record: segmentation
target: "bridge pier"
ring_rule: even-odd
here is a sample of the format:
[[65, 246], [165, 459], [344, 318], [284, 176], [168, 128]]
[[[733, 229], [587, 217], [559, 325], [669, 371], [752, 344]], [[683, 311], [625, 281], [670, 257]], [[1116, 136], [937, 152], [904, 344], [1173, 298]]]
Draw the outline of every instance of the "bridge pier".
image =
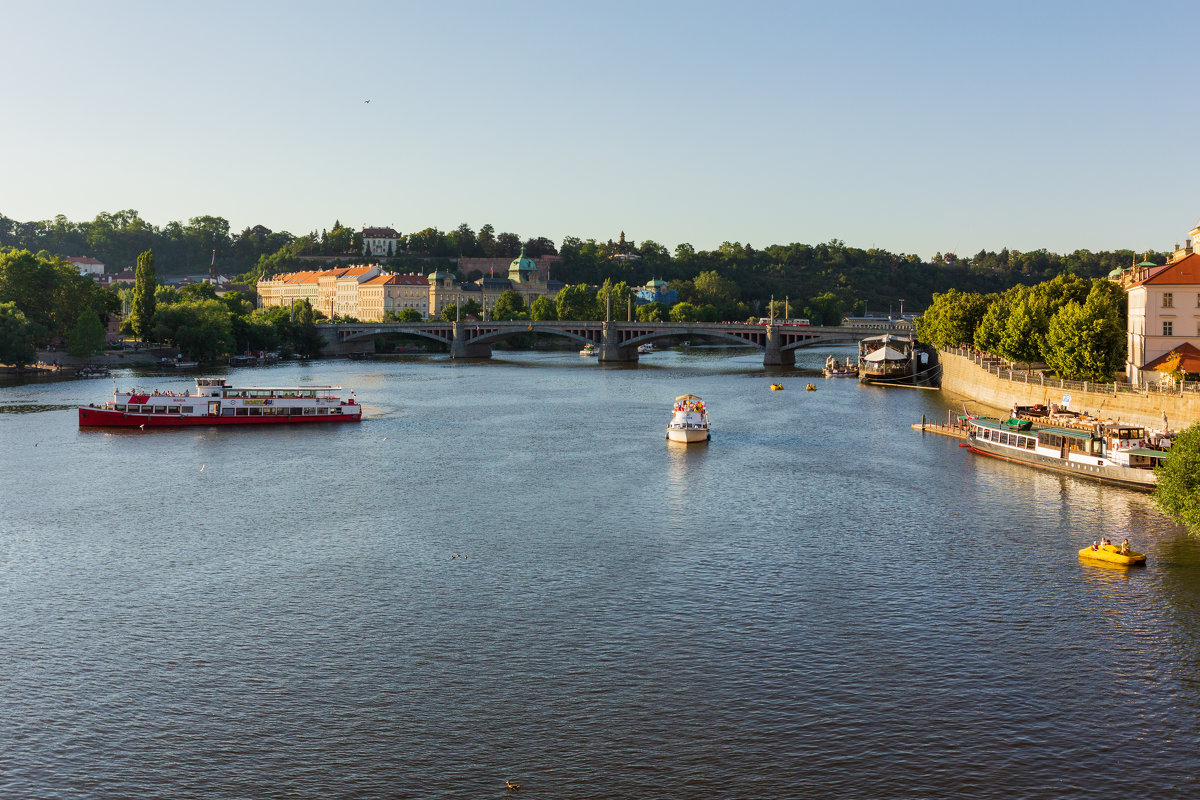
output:
[[795, 349], [782, 350], [782, 331], [774, 325], [766, 325], [766, 342], [763, 362], [763, 366], [795, 366]]
[[612, 322], [604, 322], [602, 326], [602, 340], [598, 350], [598, 362], [615, 362], [634, 363], [638, 361], [637, 347], [622, 347], [618, 344], [619, 336], [616, 324]]
[[465, 333], [468, 323], [452, 322], [453, 337], [450, 352], [451, 359], [490, 359], [492, 355], [492, 349], [489, 343], [475, 344], [466, 340]]

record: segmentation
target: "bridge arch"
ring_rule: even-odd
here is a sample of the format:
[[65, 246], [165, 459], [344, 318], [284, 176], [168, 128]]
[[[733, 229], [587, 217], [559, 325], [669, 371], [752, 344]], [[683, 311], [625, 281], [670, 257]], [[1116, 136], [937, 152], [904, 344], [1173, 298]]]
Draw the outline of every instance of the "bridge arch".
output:
[[360, 341], [372, 341], [380, 336], [391, 335], [403, 335], [429, 339], [448, 346], [452, 343], [452, 336], [441, 335], [436, 331], [397, 326], [384, 328], [347, 331], [342, 331], [339, 341], [345, 343]]
[[524, 327], [519, 327], [494, 330], [479, 334], [469, 339], [469, 343], [473, 345], [490, 345], [500, 341], [520, 335], [535, 334], [542, 334], [564, 338], [584, 344], [599, 344], [602, 339], [602, 332], [599, 328], [593, 331], [585, 329], [586, 333], [567, 330], [560, 327], [539, 326], [536, 322]]

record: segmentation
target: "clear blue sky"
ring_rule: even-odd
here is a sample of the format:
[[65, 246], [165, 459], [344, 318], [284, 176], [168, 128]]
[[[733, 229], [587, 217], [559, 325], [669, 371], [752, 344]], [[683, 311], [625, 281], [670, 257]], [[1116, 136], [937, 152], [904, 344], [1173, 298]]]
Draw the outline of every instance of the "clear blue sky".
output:
[[1197, 6], [1183, 2], [795, 2], [165, 3], [34, 3], [0, 0], [5, 36], [0, 52], [0, 214], [24, 221], [134, 208], [156, 225], [204, 214], [224, 216], [235, 230], [259, 223], [298, 234], [334, 224], [452, 229], [461, 222], [529, 236], [646, 239], [710, 250], [726, 240], [754, 244], [829, 241], [929, 256], [938, 250], [972, 254], [981, 249], [1168, 249], [1200, 218], [1195, 156], [1199, 130], [1194, 32]]

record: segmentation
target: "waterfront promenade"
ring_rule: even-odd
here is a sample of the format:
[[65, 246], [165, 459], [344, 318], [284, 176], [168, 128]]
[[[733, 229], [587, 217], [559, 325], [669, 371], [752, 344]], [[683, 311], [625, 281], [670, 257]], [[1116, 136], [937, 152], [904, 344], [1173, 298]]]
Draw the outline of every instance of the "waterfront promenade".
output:
[[942, 365], [942, 391], [1004, 411], [1016, 405], [1062, 404], [1075, 411], [1087, 411], [1093, 415], [1151, 427], [1162, 426], [1164, 414], [1172, 428], [1181, 429], [1200, 420], [1200, 395], [1195, 382], [1170, 389], [1132, 388], [1125, 384], [1065, 381], [1046, 378], [1038, 372], [1011, 370], [961, 347], [939, 350], [939, 359]]

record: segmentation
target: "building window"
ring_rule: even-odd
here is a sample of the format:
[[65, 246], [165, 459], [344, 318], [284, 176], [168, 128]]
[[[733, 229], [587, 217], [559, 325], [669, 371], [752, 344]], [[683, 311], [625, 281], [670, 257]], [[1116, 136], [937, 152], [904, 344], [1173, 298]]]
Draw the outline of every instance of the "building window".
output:
[[1163, 299], [1162, 308], [1173, 308], [1173, 293], [1168, 292], [1163, 294]]
[[1173, 321], [1163, 321], [1163, 336], [1168, 337], [1173, 336]]

